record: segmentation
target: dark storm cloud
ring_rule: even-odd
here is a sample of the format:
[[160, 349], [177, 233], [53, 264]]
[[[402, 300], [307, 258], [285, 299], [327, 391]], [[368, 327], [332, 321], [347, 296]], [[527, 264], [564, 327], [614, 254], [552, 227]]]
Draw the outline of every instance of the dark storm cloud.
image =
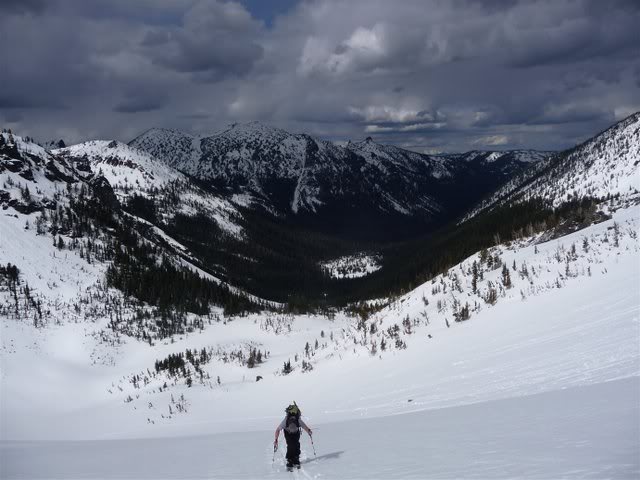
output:
[[141, 89], [142, 90], [132, 90], [126, 93], [123, 98], [114, 108], [114, 112], [125, 113], [131, 113], [148, 112], [160, 109], [167, 104], [167, 99], [164, 94], [160, 93], [147, 92]]
[[211, 114], [204, 112], [195, 112], [193, 113], [185, 114], [181, 114], [180, 117], [189, 120], [203, 120], [211, 118]]
[[152, 30], [147, 32], [141, 42], [141, 46], [146, 47], [156, 47], [161, 46], [166, 44], [170, 41], [171, 37], [170, 33], [165, 30]]
[[581, 122], [614, 122], [614, 118], [613, 113], [594, 106], [578, 104], [578, 105], [563, 106], [559, 108], [549, 109], [538, 117], [531, 118], [527, 123], [532, 125], [539, 124], [547, 125], [572, 123]]
[[10, 94], [0, 93], [0, 110], [27, 109], [47, 107], [60, 107], [53, 102], [48, 104], [42, 98], [40, 99], [15, 94], [11, 95]]
[[162, 46], [149, 52], [154, 62], [167, 68], [183, 73], [194, 73], [199, 81], [216, 81], [229, 75], [243, 75], [249, 72], [257, 61], [262, 57], [263, 51], [258, 39], [261, 32], [261, 24], [253, 19], [241, 5], [233, 3], [202, 2], [195, 5], [185, 15], [181, 26], [167, 32], [157, 31], [149, 32], [143, 41], [143, 45]]
[[[226, 39], [213, 36], [203, 39], [194, 39], [179, 34], [175, 40], [175, 44], [170, 47], [173, 51], [169, 52], [161, 50], [153, 54], [155, 63], [179, 72], [201, 74], [203, 79], [217, 80], [227, 75], [241, 75], [249, 72], [255, 63], [262, 56], [262, 49], [259, 45], [250, 43], [238, 44]], [[224, 45], [228, 40], [229, 44], [223, 48], [215, 49], [211, 45]]]
[[45, 140], [55, 137], [73, 140], [101, 137], [125, 140], [154, 125], [204, 132], [216, 131], [228, 122], [258, 120], [297, 132], [303, 131], [338, 141], [368, 137], [424, 151], [522, 147], [557, 148], [570, 146], [640, 108], [640, 40], [636, 32], [640, 19], [640, 2], [572, 0], [502, 1], [351, 0], [314, 0], [270, 8], [268, 3], [203, 0], [1, 0], [0, 42], [3, 46], [3, 69], [0, 90], [0, 121], [20, 132]]
[[7, 13], [38, 13], [42, 11], [46, 8], [47, 4], [47, 0], [0, 0], [0, 11]]
[[529, 29], [525, 27], [510, 38], [504, 39], [509, 41], [508, 53], [509, 63], [514, 66], [524, 68], [549, 64], [562, 64], [582, 61], [593, 58], [603, 57], [609, 55], [636, 56], [638, 46], [637, 23], [637, 16], [629, 15], [627, 11], [622, 10], [614, 11], [608, 14], [602, 13], [608, 21], [604, 22], [597, 16], [580, 18], [570, 22], [551, 24], [538, 29]]

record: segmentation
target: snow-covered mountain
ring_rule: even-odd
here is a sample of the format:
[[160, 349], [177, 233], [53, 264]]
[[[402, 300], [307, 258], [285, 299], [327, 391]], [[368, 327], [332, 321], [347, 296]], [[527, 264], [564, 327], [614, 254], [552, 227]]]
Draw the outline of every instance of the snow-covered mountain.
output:
[[541, 199], [555, 207], [568, 200], [586, 197], [603, 198], [617, 195], [623, 199], [637, 197], [640, 192], [640, 111], [619, 122], [605, 131], [570, 150], [552, 155], [545, 160], [534, 163], [532, 167], [513, 178], [473, 209], [465, 218], [470, 218], [480, 212], [500, 205], [521, 202], [533, 199]]
[[[295, 399], [314, 431], [314, 445], [303, 439], [303, 474], [348, 478], [372, 478], [386, 471], [391, 478], [442, 476], [492, 475], [498, 471], [526, 477], [533, 471], [545, 477], [581, 475], [634, 477], [640, 470], [636, 451], [640, 444], [638, 407], [640, 313], [637, 290], [640, 272], [636, 267], [640, 213], [638, 206], [607, 212], [613, 219], [551, 242], [538, 235], [477, 253], [400, 298], [381, 299], [371, 316], [257, 313], [244, 318], [230, 318], [219, 312], [191, 331], [148, 343], [113, 331], [109, 314], [91, 317], [75, 314], [73, 301], [53, 313], [48, 324], [35, 327], [28, 318], [2, 318], [2, 431], [0, 457], [8, 476], [86, 478], [200, 476], [281, 478], [284, 473], [281, 450], [272, 461], [273, 430], [285, 405]], [[71, 252], [56, 261], [59, 283], [70, 286], [85, 262]], [[34, 239], [17, 223], [13, 238]], [[439, 455], [437, 460], [422, 458], [424, 444]], [[99, 461], [107, 451], [119, 457], [117, 464]], [[251, 368], [248, 360], [256, 350], [266, 354]], [[176, 449], [188, 447], [190, 454], [166, 460]], [[2, 301], [12, 305], [12, 295], [0, 290]], [[140, 457], [141, 447], [161, 457]], [[388, 440], [379, 431], [402, 432]], [[282, 364], [291, 361], [292, 372], [285, 375]], [[42, 239], [43, 258], [51, 257]], [[169, 369], [170, 360], [184, 367]], [[215, 445], [216, 456], [205, 455]], [[452, 445], [465, 447], [462, 455]], [[26, 268], [23, 275], [37, 275]]]
[[173, 181], [184, 180], [184, 175], [143, 151], [131, 147], [125, 144], [115, 141], [98, 140], [90, 141], [64, 148], [54, 149], [52, 153], [74, 161], [78, 164], [84, 161], [93, 169], [99, 172], [107, 178], [112, 186], [122, 192], [129, 191], [144, 192], [156, 188], [161, 188]]
[[463, 162], [458, 155], [431, 156], [376, 143], [370, 137], [362, 142], [351, 142], [344, 147], [303, 134], [293, 134], [255, 122], [245, 124], [233, 124], [227, 129], [211, 136], [197, 137], [173, 130], [151, 129], [129, 143], [181, 171], [214, 185], [222, 191], [249, 194], [259, 203], [271, 211], [295, 218], [313, 218], [307, 224], [339, 223], [342, 229], [354, 223], [360, 229], [364, 223], [377, 223], [384, 217], [421, 223], [450, 219], [517, 173], [528, 167], [528, 162], [546, 156], [545, 152], [476, 152], [466, 155]]
[[[413, 266], [407, 262], [391, 266], [387, 248], [351, 254], [326, 240], [289, 230], [237, 205], [222, 190], [250, 194], [273, 206], [269, 178], [301, 168], [311, 177], [300, 184], [307, 189], [330, 156], [313, 139], [251, 126], [213, 140], [202, 138], [196, 142], [201, 151], [224, 151], [230, 172], [240, 165], [247, 169], [216, 194], [149, 152], [116, 142], [91, 142], [51, 152], [18, 135], [2, 133], [0, 146], [0, 474], [9, 478], [62, 478], [183, 477], [282, 478], [282, 452], [273, 452], [273, 430], [285, 405], [296, 399], [314, 431], [314, 445], [303, 443], [303, 468], [299, 475], [338, 478], [495, 476], [497, 471], [515, 477], [638, 476], [640, 347], [639, 256], [640, 205], [635, 205], [638, 160], [636, 115], [572, 151], [548, 161], [526, 184], [552, 206], [570, 198], [566, 188], [599, 198], [588, 205], [593, 212], [568, 235], [561, 218], [522, 229], [506, 241], [495, 233], [490, 211], [458, 227], [485, 246], [466, 250], [450, 224], [436, 251], [420, 249], [418, 256], [441, 256], [451, 263], [435, 264], [401, 293], [362, 297], [350, 304], [301, 302], [287, 270], [301, 270], [300, 283], [319, 294], [345, 290], [354, 282], [377, 281]], [[344, 147], [346, 173], [355, 161], [363, 179], [385, 174], [379, 186], [430, 177], [434, 187], [463, 177], [468, 186], [490, 168], [510, 168], [504, 153], [472, 152], [453, 158], [424, 156], [367, 141]], [[227, 278], [261, 281], [260, 270], [272, 270], [288, 303], [265, 302], [228, 283]], [[315, 144], [319, 152], [304, 153], [305, 164], [294, 163], [296, 148]], [[248, 164], [232, 156], [255, 142]], [[279, 164], [256, 152], [275, 152], [284, 144]], [[305, 258], [292, 255], [297, 243], [312, 251]], [[254, 189], [242, 183], [245, 176], [261, 181]], [[188, 156], [198, 167], [205, 153]], [[224, 219], [244, 229], [235, 235]], [[423, 239], [397, 249], [420, 248]], [[608, 187], [621, 198], [597, 193]], [[104, 463], [105, 451], [119, 462]], [[298, 187], [302, 175], [287, 177]], [[390, 197], [402, 206], [403, 196]]]
[[153, 128], [144, 132], [129, 143], [132, 146], [147, 152], [156, 158], [162, 159], [166, 163], [175, 168], [192, 163], [200, 157], [200, 137], [188, 134], [177, 130], [161, 128]]
[[[101, 290], [104, 286], [107, 269], [121, 253], [137, 262], [156, 262], [198, 278], [215, 290], [220, 286], [223, 297], [228, 293], [260, 304], [262, 300], [225, 283], [223, 266], [209, 264], [180, 242], [194, 239], [195, 235], [190, 229], [194, 222], [219, 241], [243, 241], [242, 217], [234, 204], [193, 184], [186, 176], [143, 152], [113, 141], [94, 141], [58, 150], [49, 151], [28, 139], [9, 133], [1, 133], [0, 138], [0, 206], [3, 212], [0, 230], [4, 255], [10, 264], [26, 270], [28, 278], [42, 267], [44, 271], [28, 282], [40, 292], [44, 289], [55, 290], [57, 271], [66, 270], [66, 264], [79, 268], [86, 274], [77, 285], [83, 285], [77, 290], [67, 285], [64, 289], [66, 296], [59, 298], [52, 294], [45, 305], [84, 298], [87, 283]], [[53, 258], [61, 251], [78, 258], [59, 267], [54, 260], [50, 266], [43, 256]], [[85, 261], [92, 266], [88, 270], [77, 266]], [[25, 312], [34, 306], [25, 302]], [[39, 306], [39, 316], [44, 316]]]
[[107, 179], [118, 197], [124, 201], [133, 196], [143, 196], [151, 200], [166, 219], [174, 216], [178, 213], [193, 215], [201, 213], [216, 221], [221, 228], [231, 234], [238, 235], [242, 230], [239, 221], [240, 214], [232, 203], [223, 197], [205, 191], [197, 186], [181, 172], [158, 160], [144, 151], [116, 141], [90, 141], [60, 149], [53, 149], [52, 153], [73, 163], [77, 169], [95, 172]]

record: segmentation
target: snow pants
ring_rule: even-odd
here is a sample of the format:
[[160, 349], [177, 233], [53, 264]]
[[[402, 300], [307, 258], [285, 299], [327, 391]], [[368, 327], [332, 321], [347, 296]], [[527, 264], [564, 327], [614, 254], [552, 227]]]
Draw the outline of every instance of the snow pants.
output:
[[300, 453], [300, 440], [301, 432], [291, 433], [284, 431], [284, 434], [287, 445], [287, 451], [286, 456], [287, 462], [295, 465], [300, 463], [299, 459]]

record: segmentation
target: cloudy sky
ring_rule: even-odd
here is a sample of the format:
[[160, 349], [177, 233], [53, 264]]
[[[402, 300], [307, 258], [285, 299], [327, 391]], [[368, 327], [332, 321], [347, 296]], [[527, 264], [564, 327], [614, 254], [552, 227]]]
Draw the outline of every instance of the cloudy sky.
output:
[[306, 132], [335, 142], [372, 136], [375, 140], [425, 152], [520, 148], [556, 149], [574, 145], [640, 108], [640, 1], [383, 0], [238, 0], [0, 0], [0, 125], [41, 141], [62, 137], [69, 142], [98, 138], [129, 140], [151, 126], [177, 128], [196, 133], [212, 133], [230, 123], [256, 120], [294, 132]]

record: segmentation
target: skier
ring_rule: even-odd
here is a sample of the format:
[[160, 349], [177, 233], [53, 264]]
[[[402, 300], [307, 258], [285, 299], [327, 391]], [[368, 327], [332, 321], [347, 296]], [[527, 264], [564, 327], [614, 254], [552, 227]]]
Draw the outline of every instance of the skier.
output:
[[275, 432], [274, 451], [278, 448], [278, 438], [281, 430], [283, 431], [287, 445], [287, 451], [286, 455], [287, 463], [287, 468], [291, 469], [295, 466], [300, 469], [300, 462], [299, 458], [300, 452], [300, 441], [301, 429], [304, 429], [311, 438], [312, 436], [312, 431], [300, 417], [302, 412], [294, 401], [293, 404], [289, 405], [285, 410], [286, 416], [278, 426]]

